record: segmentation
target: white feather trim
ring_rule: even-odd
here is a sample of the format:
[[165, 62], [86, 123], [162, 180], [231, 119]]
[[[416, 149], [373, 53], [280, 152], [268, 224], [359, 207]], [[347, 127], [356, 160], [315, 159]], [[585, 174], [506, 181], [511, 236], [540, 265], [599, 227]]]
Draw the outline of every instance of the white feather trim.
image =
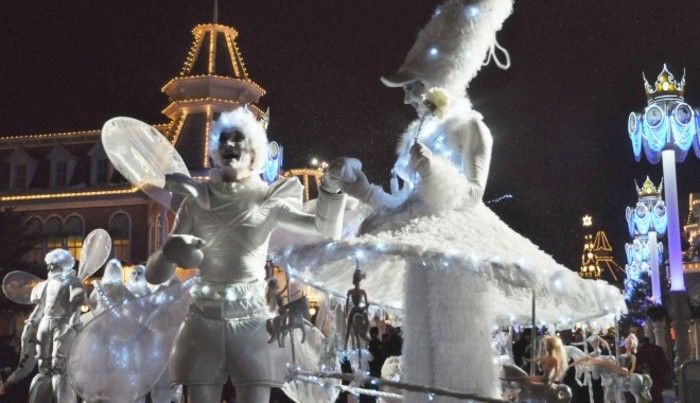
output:
[[218, 151], [219, 137], [224, 130], [229, 130], [236, 128], [246, 135], [247, 141], [253, 150], [255, 154], [253, 161], [253, 169], [256, 171], [261, 171], [268, 156], [267, 146], [268, 142], [266, 132], [261, 122], [257, 120], [255, 114], [246, 107], [240, 107], [231, 111], [222, 113], [217, 121], [213, 124], [209, 134], [209, 154], [216, 166], [220, 166], [220, 159], [218, 155]]
[[496, 34], [501, 28], [506, 18], [513, 12], [513, 0], [448, 0], [438, 8], [431, 19], [419, 33], [417, 39], [400, 69], [412, 73], [429, 87], [443, 87], [455, 95], [461, 95], [470, 82], [481, 68], [489, 50], [496, 44]]

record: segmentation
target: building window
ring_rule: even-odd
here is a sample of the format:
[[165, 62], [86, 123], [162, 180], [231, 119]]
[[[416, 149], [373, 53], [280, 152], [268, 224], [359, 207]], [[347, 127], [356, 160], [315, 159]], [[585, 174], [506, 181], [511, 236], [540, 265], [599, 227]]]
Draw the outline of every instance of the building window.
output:
[[34, 264], [39, 264], [43, 261], [44, 251], [44, 243], [42, 235], [43, 229], [43, 224], [38, 217], [32, 217], [27, 221], [25, 225], [27, 233], [34, 237], [35, 242], [32, 248], [25, 256], [25, 261]]
[[60, 187], [61, 186], [66, 186], [68, 177], [67, 176], [67, 162], [63, 161], [61, 162], [57, 162], [56, 164], [56, 168], [55, 185]]
[[99, 184], [107, 183], [108, 181], [109, 164], [108, 159], [105, 158], [96, 160], [95, 164], [96, 174], [95, 178], [95, 182]]
[[84, 231], [84, 223], [82, 218], [76, 215], [72, 215], [66, 220], [65, 227], [65, 231], [66, 236], [65, 241], [66, 248], [73, 256], [76, 260], [80, 259], [80, 254], [82, 250]]
[[23, 189], [27, 188], [27, 164], [16, 165], [15, 172], [15, 188], [19, 189]]
[[66, 239], [67, 250], [73, 255], [74, 259], [79, 260], [82, 249], [83, 244], [83, 240], [81, 236], [69, 235]]
[[129, 216], [126, 213], [120, 212], [113, 215], [110, 220], [109, 227], [109, 232], [113, 242], [113, 252], [114, 258], [124, 261], [130, 261], [130, 245], [131, 223]]
[[63, 224], [60, 218], [56, 217], [50, 217], [46, 222], [44, 227], [46, 238], [46, 247], [48, 251], [59, 248], [63, 248]]
[[4, 160], [9, 164], [9, 189], [18, 189], [22, 190], [28, 188], [32, 182], [32, 178], [37, 166], [37, 160], [28, 155], [26, 151], [20, 147], [16, 147], [9, 157]]

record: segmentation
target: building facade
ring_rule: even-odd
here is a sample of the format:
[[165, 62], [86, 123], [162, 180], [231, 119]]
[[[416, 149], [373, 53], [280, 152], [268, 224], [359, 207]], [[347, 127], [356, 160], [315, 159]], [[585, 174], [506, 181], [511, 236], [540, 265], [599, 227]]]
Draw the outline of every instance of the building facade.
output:
[[[59, 247], [68, 248], [78, 259], [84, 236], [97, 227], [107, 229], [113, 240], [113, 255], [127, 264], [144, 262], [150, 253], [160, 245], [172, 222], [173, 216], [128, 182], [111, 166], [100, 141], [100, 128], [96, 130], [18, 135], [4, 135], [0, 137], [0, 161], [4, 165], [0, 171], [0, 208], [10, 207], [26, 216], [25, 225], [41, 236], [26, 261], [39, 264], [48, 250]], [[208, 133], [210, 124], [221, 112], [245, 105], [263, 119], [267, 117], [256, 104], [266, 91], [250, 79], [236, 41], [238, 33], [233, 27], [211, 23], [198, 25], [192, 30], [193, 40], [180, 72], [162, 87], [170, 102], [163, 111], [166, 122], [151, 124], [173, 144], [184, 160], [193, 177], [206, 178], [210, 167], [208, 152]], [[276, 179], [282, 159], [282, 148], [273, 144], [264, 175], [268, 181]]]

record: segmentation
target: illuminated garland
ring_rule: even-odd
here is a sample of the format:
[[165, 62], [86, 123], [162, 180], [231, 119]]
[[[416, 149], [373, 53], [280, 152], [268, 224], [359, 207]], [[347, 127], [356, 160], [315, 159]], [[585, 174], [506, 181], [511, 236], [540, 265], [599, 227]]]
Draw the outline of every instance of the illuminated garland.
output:
[[[330, 386], [322, 380], [327, 379], [335, 379], [353, 383], [357, 385], [364, 385], [369, 383], [378, 387], [382, 386], [400, 389], [411, 392], [425, 393], [428, 401], [434, 400], [436, 396], [450, 397], [465, 400], [471, 400], [480, 402], [495, 403], [509, 403], [505, 400], [486, 397], [471, 393], [461, 392], [445, 389], [403, 382], [398, 382], [370, 376], [360, 371], [351, 374], [327, 372], [317, 372], [303, 371], [298, 367], [294, 368], [289, 365], [288, 378], [315, 384], [321, 386]], [[397, 399], [401, 395], [385, 392], [380, 392], [359, 387], [338, 385], [331, 385], [334, 387], [357, 395], [362, 394], [376, 396], [380, 396], [385, 393], [385, 397]]]

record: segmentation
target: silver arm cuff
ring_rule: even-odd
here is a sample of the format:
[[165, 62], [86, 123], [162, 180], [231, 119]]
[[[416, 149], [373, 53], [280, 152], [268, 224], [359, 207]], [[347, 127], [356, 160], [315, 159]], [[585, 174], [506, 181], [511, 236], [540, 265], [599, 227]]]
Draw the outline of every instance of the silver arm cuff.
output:
[[316, 208], [315, 222], [315, 226], [318, 232], [325, 236], [335, 239], [339, 239], [342, 233], [342, 229], [346, 199], [345, 195], [341, 193], [332, 193], [325, 191], [322, 186], [319, 191]]

